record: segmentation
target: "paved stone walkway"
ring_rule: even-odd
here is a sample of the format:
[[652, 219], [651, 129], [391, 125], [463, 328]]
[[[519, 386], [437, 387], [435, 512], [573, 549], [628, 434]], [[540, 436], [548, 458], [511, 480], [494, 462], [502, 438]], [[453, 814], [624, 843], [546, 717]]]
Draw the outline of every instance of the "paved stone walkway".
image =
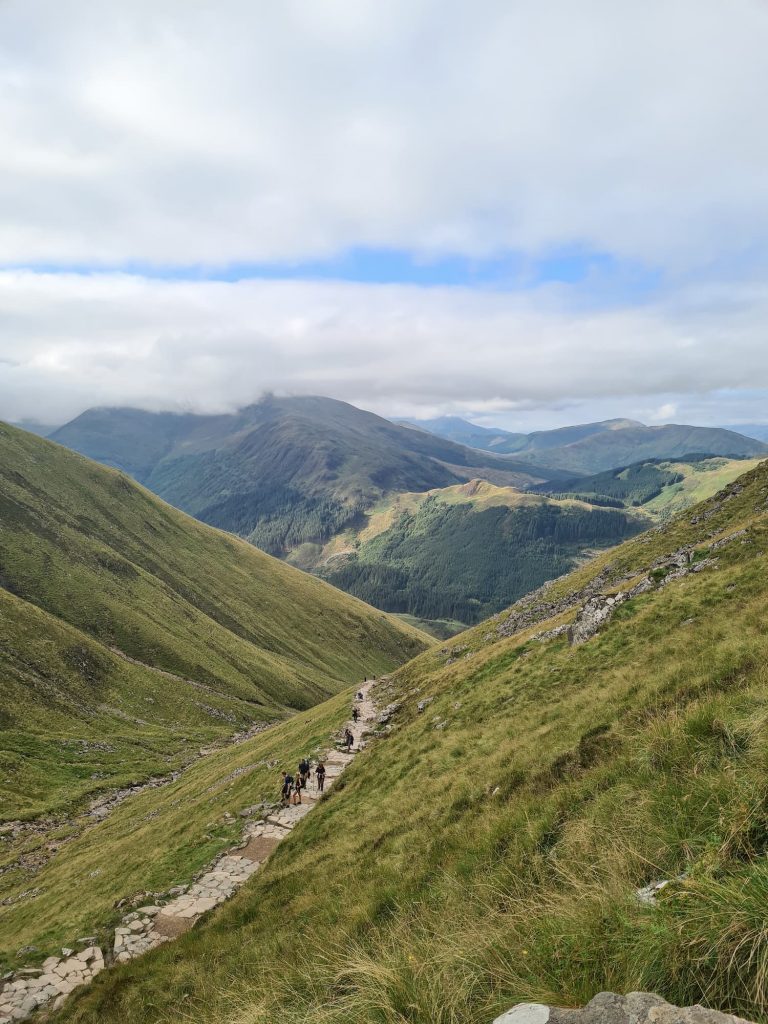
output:
[[[192, 927], [201, 916], [229, 898], [263, 865], [276, 847], [312, 809], [320, 798], [314, 772], [308, 788], [302, 792], [302, 804], [281, 808], [246, 826], [242, 844], [219, 857], [194, 884], [177, 888], [178, 895], [162, 906], [146, 905], [126, 915], [115, 930], [112, 956], [116, 962], [126, 962], [181, 935]], [[0, 1023], [22, 1020], [51, 1001], [56, 1008], [74, 988], [89, 982], [105, 967], [105, 954], [98, 946], [92, 946], [77, 954], [67, 949], [60, 958], [51, 957], [38, 969], [19, 972], [5, 984], [0, 993]], [[331, 789], [335, 781], [364, 745], [363, 737], [376, 718], [376, 709], [370, 697], [373, 682], [362, 686], [363, 700], [355, 702], [360, 712], [359, 722], [347, 721], [341, 731], [348, 726], [354, 737], [353, 753], [347, 754], [340, 745], [322, 758], [326, 767], [325, 790]]]

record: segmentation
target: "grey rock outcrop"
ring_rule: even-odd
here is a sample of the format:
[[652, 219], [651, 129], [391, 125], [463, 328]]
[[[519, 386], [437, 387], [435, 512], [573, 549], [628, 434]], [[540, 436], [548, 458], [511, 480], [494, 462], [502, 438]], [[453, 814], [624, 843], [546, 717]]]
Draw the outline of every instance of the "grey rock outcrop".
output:
[[626, 995], [604, 992], [597, 994], [583, 1009], [565, 1009], [534, 1003], [521, 1003], [496, 1018], [493, 1024], [748, 1024], [741, 1018], [697, 1005], [682, 1008], [672, 1005], [656, 994], [635, 991]]

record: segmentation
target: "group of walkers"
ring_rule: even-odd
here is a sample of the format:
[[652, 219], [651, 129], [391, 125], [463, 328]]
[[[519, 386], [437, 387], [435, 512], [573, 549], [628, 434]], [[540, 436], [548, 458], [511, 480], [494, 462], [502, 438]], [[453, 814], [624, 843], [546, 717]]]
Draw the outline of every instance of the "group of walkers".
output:
[[[281, 802], [283, 806], [302, 803], [301, 794], [302, 790], [307, 788], [311, 774], [311, 767], [308, 759], [304, 758], [300, 762], [295, 776], [286, 772], [282, 772], [282, 779]], [[326, 771], [324, 763], [320, 760], [315, 769], [315, 777], [316, 789], [320, 794], [324, 791]]]
[[[306, 757], [300, 761], [295, 776], [287, 772], [282, 772], [281, 802], [283, 806], [302, 804], [301, 792], [307, 788], [312, 772], [310, 762]], [[326, 774], [326, 767], [320, 760], [315, 768], [315, 786], [318, 793], [323, 793]], [[354, 743], [354, 735], [348, 725], [344, 731], [342, 744], [350, 754]], [[352, 710], [353, 723], [357, 723], [360, 718], [360, 710], [356, 703]], [[362, 689], [356, 696], [358, 702], [362, 701], [364, 697]]]

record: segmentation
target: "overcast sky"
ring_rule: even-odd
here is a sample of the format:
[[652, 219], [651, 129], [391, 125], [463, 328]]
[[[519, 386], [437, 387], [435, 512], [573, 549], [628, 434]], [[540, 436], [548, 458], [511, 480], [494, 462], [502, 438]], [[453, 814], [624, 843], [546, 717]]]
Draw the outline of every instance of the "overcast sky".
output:
[[388, 415], [464, 414], [480, 422], [531, 428], [610, 416], [707, 423], [768, 421], [768, 130], [768, 2], [764, 0], [370, 0], [130, 0], [0, 0], [0, 417], [60, 422], [97, 403], [218, 411], [251, 401], [264, 391], [329, 394]]

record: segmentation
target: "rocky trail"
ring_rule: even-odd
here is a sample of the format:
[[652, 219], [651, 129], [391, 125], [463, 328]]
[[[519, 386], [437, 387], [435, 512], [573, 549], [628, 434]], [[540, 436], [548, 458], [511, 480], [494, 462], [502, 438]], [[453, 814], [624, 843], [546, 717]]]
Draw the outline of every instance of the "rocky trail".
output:
[[[22, 968], [4, 977], [0, 991], [0, 1024], [22, 1020], [49, 1004], [56, 1008], [77, 987], [88, 983], [112, 962], [126, 962], [186, 932], [205, 914], [229, 898], [255, 873], [261, 868], [278, 845], [314, 807], [321, 797], [313, 771], [308, 787], [302, 793], [302, 803], [277, 809], [269, 808], [261, 819], [247, 824], [240, 844], [221, 855], [191, 885], [174, 887], [168, 894], [169, 899], [141, 907], [125, 915], [115, 931], [112, 949], [104, 950], [92, 943], [80, 952], [63, 948], [61, 957], [49, 957], [40, 968]], [[348, 753], [338, 745], [321, 757], [326, 767], [325, 791], [331, 789], [335, 781], [364, 746], [364, 738], [378, 714], [370, 694], [374, 683], [370, 682], [361, 687], [363, 699], [354, 701], [359, 712], [359, 721], [348, 720], [341, 728], [340, 736], [348, 727], [354, 736], [352, 752]]]

